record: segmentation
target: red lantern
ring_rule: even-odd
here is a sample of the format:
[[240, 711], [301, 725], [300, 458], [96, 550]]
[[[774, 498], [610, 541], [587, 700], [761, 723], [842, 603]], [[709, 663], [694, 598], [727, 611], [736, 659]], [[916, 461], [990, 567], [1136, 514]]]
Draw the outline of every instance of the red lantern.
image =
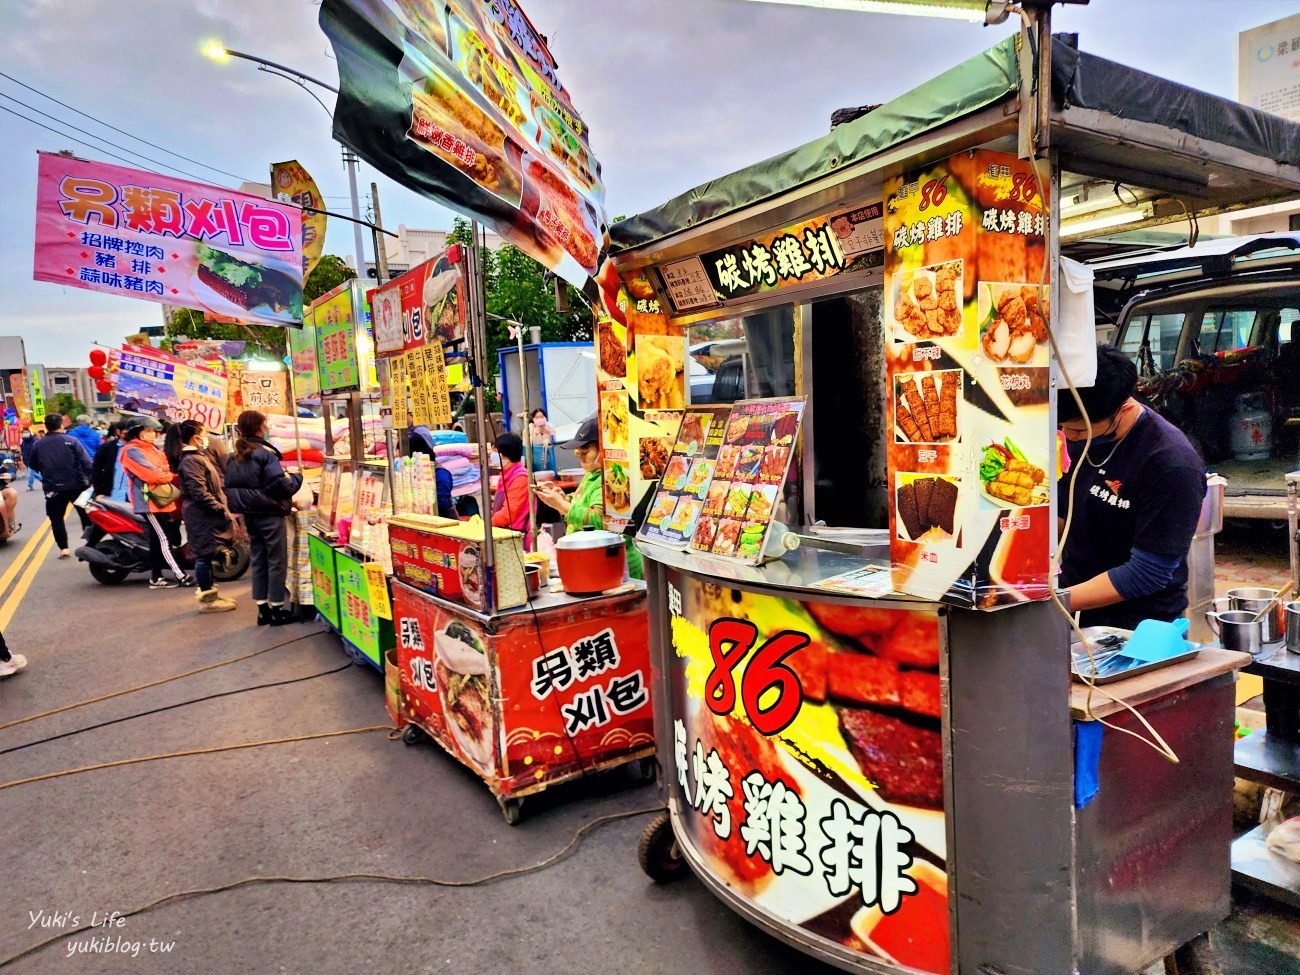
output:
[[106, 379], [99, 379], [96, 383], [96, 388], [99, 393], [104, 394], [109, 394], [112, 390], [112, 383]]
[[89, 357], [92, 364], [97, 367], [102, 367], [108, 360], [107, 354], [102, 350], [97, 348], [91, 350]]
[[101, 380], [105, 378], [104, 369], [102, 365], [96, 364], [88, 368], [87, 372], [92, 379]]

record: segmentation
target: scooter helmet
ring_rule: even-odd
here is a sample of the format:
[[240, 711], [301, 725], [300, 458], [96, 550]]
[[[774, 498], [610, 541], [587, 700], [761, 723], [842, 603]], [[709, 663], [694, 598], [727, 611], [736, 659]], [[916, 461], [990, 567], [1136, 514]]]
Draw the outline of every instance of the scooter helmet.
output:
[[126, 440], [137, 439], [145, 428], [161, 432], [163, 428], [161, 422], [152, 416], [137, 416], [128, 421], [126, 425]]

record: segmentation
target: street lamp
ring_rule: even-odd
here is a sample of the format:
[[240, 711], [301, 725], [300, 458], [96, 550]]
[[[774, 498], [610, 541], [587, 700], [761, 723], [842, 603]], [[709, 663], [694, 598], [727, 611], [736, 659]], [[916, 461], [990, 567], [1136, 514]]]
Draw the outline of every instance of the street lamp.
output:
[[[332, 118], [332, 112], [304, 83], [311, 83], [338, 96], [337, 88], [311, 76], [281, 64], [250, 54], [229, 49], [219, 42], [213, 41], [204, 46], [203, 53], [217, 62], [223, 62], [232, 57], [256, 63], [260, 70], [283, 77], [297, 84], [313, 97]], [[342, 156], [348, 174], [357, 276], [364, 277], [365, 271], [363, 238], [361, 229], [362, 221], [358, 194], [357, 171], [358, 156], [347, 147], [343, 145]]]

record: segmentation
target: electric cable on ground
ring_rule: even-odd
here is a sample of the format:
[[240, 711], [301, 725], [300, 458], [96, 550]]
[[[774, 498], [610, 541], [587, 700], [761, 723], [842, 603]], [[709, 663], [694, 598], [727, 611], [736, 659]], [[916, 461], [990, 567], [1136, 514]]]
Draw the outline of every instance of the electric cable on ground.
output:
[[[564, 860], [577, 848], [586, 834], [607, 823], [663, 811], [662, 805], [601, 816], [581, 826], [566, 845], [550, 857], [528, 866], [500, 871], [477, 879], [465, 881], [371, 873], [353, 873], [316, 877], [271, 876], [251, 877], [219, 886], [182, 891], [165, 896], [143, 906], [116, 915], [123, 920], [139, 915], [167, 903], [231, 891], [245, 887], [262, 884], [322, 884], [346, 882], [389, 883], [414, 886], [431, 886], [451, 888], [469, 888], [486, 885], [497, 881], [539, 872]], [[90, 924], [72, 931], [57, 934], [0, 962], [1, 970], [54, 944], [94, 929]]]
[[107, 700], [133, 692], [157, 686], [252, 658], [273, 650], [320, 635], [326, 631], [318, 630], [311, 633], [296, 637], [235, 658], [202, 667], [180, 674], [57, 708], [11, 721], [0, 725], [0, 731], [35, 720]]
[[207, 695], [128, 715], [0, 750], [0, 756], [42, 744], [74, 736], [120, 723], [182, 707], [256, 690], [298, 683], [341, 672], [354, 666], [350, 660], [341, 666], [314, 674], [249, 686]]
[[0, 783], [0, 791], [15, 787], [93, 771], [126, 766], [159, 760], [217, 753], [278, 744], [291, 743], [378, 731], [390, 732], [394, 730], [391, 725], [377, 725], [359, 728], [274, 739], [240, 743], [145, 756], [102, 763], [33, 776], [8, 782]]
[[[246, 180], [236, 174], [218, 168], [194, 158], [188, 157], [146, 140], [61, 101], [34, 87], [25, 83], [10, 75], [0, 71], [0, 76], [56, 104], [136, 141], [212, 171], [245, 182], [257, 182]], [[98, 138], [91, 133], [87, 133], [93, 137]]]

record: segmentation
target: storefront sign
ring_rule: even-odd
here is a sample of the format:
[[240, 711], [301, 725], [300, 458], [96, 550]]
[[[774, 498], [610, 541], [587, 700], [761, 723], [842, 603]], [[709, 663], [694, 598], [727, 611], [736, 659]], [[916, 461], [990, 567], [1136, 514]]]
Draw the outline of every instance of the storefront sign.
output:
[[324, 210], [323, 200], [313, 179], [298, 161], [271, 164], [271, 184], [277, 200], [300, 207], [313, 208], [301, 210], [303, 271], [304, 282], [312, 272], [322, 256], [327, 224], [327, 215], [323, 212], [313, 212]]
[[499, 618], [488, 628], [407, 587], [397, 586], [393, 596], [403, 705], [463, 762], [508, 795], [580, 773], [653, 746], [646, 619], [642, 597], [573, 604], [561, 609]]
[[688, 259], [656, 266], [657, 272], [677, 316], [762, 293], [819, 281], [843, 272], [881, 266], [883, 256], [882, 204], [877, 202], [809, 220], [760, 237]]
[[310, 310], [311, 320], [316, 330], [316, 352], [320, 392], [332, 393], [359, 388], [360, 370], [357, 345], [358, 323], [355, 282], [346, 282], [337, 288], [313, 302]]
[[267, 414], [292, 415], [289, 400], [287, 374], [283, 371], [254, 371], [242, 370], [239, 379], [239, 385], [241, 396], [241, 405], [244, 410], [254, 410]]
[[319, 373], [317, 363], [317, 346], [316, 329], [314, 325], [306, 324], [302, 328], [290, 329], [287, 334], [293, 381], [293, 394], [297, 400], [312, 398], [319, 394]]
[[546, 43], [515, 0], [486, 3], [458, 0], [436, 5], [385, 0], [324, 0], [320, 20], [339, 62], [341, 92], [335, 112], [336, 135], [384, 174], [484, 224], [571, 283], [582, 288], [597, 271], [605, 245], [604, 189], [585, 125], [560, 82]]
[[668, 658], [673, 699], [672, 755], [661, 755], [679, 825], [692, 852], [734, 894], [808, 938], [858, 952], [868, 960], [943, 975], [951, 970], [941, 714], [939, 616], [932, 610], [800, 602], [710, 585], [673, 569], [668, 577], [673, 654]]
[[335, 557], [340, 605], [340, 630], [343, 638], [377, 665], [382, 666], [383, 653], [394, 645], [392, 623], [375, 612], [364, 564], [345, 552], [336, 550]]
[[450, 262], [445, 251], [394, 279], [382, 288], [370, 292], [377, 355], [383, 357], [422, 347], [428, 343], [450, 343], [463, 338], [465, 331], [465, 310], [459, 295], [462, 276], [459, 266]]
[[41, 152], [39, 157], [34, 278], [41, 281], [202, 310], [244, 321], [283, 325], [302, 321], [302, 229], [299, 209], [234, 191], [156, 174]]
[[1238, 77], [1237, 100], [1244, 104], [1293, 121], [1300, 121], [1300, 13], [1238, 33]]
[[406, 526], [389, 524], [389, 541], [395, 577], [408, 585], [428, 593], [445, 595], [449, 598], [460, 598], [461, 592], [457, 554], [460, 544], [454, 540]]
[[326, 541], [313, 533], [308, 535], [309, 557], [312, 576], [313, 603], [318, 612], [336, 629], [340, 628], [341, 621], [337, 585], [337, 572], [335, 562], [335, 548]]
[[201, 422], [209, 429], [219, 428], [226, 420], [227, 398], [227, 378], [223, 373], [192, 365], [158, 350], [124, 346], [119, 354], [114, 406], [122, 412], [147, 414], [171, 421], [191, 419]]
[[887, 337], [888, 431], [893, 588], [897, 591], [981, 609], [1050, 595], [1050, 512], [1054, 438], [1049, 412], [1048, 303], [1044, 272], [1048, 209], [1031, 164], [1005, 154], [977, 150], [886, 182], [884, 325]]

